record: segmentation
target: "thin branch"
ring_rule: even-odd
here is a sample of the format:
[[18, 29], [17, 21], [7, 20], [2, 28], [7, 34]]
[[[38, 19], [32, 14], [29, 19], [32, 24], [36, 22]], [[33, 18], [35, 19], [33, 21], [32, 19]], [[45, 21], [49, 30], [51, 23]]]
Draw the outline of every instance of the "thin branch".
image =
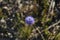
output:
[[50, 3], [48, 11], [47, 19], [49, 17], [50, 13], [53, 13], [55, 5], [55, 1], [53, 0], [51, 0]]
[[60, 22], [60, 20], [54, 24], [50, 26], [44, 30], [40, 31], [42, 32], [46, 30], [48, 30], [53, 27], [55, 27], [56, 24], [57, 26]]
[[35, 29], [40, 33], [38, 34], [41, 34], [42, 39], [45, 40], [44, 36], [42, 35], [39, 29], [39, 27]]

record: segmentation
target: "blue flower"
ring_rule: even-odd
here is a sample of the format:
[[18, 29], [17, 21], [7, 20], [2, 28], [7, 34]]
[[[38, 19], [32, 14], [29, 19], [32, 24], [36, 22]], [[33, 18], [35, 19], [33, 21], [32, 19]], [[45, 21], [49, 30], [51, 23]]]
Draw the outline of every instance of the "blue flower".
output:
[[33, 24], [34, 24], [35, 21], [33, 17], [32, 16], [28, 16], [25, 18], [25, 22], [30, 25]]

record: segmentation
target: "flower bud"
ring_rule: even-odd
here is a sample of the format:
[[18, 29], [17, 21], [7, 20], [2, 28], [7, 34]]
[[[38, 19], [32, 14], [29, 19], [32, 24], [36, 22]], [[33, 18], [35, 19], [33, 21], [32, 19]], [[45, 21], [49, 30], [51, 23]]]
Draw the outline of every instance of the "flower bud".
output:
[[30, 25], [33, 24], [34, 24], [35, 21], [33, 17], [32, 16], [28, 16], [25, 18], [25, 22]]

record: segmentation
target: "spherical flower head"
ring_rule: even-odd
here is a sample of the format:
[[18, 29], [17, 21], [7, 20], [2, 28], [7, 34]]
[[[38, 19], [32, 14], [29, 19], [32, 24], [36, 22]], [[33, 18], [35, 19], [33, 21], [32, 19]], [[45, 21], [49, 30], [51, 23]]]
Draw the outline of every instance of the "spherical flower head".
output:
[[32, 16], [28, 16], [25, 18], [25, 22], [30, 25], [33, 24], [34, 24], [35, 21], [33, 17]]

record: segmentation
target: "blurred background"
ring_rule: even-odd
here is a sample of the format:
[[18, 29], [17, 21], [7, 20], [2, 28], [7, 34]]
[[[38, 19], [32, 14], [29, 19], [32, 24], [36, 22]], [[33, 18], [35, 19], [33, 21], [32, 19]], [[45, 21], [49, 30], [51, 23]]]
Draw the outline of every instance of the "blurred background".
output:
[[[0, 40], [60, 40], [60, 0], [0, 0]], [[29, 16], [32, 16], [33, 17], [34, 23], [35, 24], [31, 24], [31, 25], [27, 23], [26, 23], [25, 19], [27, 19], [25, 18]], [[30, 19], [26, 20], [30, 22], [28, 23], [32, 22], [33, 22], [33, 21], [29, 21], [29, 20]]]

